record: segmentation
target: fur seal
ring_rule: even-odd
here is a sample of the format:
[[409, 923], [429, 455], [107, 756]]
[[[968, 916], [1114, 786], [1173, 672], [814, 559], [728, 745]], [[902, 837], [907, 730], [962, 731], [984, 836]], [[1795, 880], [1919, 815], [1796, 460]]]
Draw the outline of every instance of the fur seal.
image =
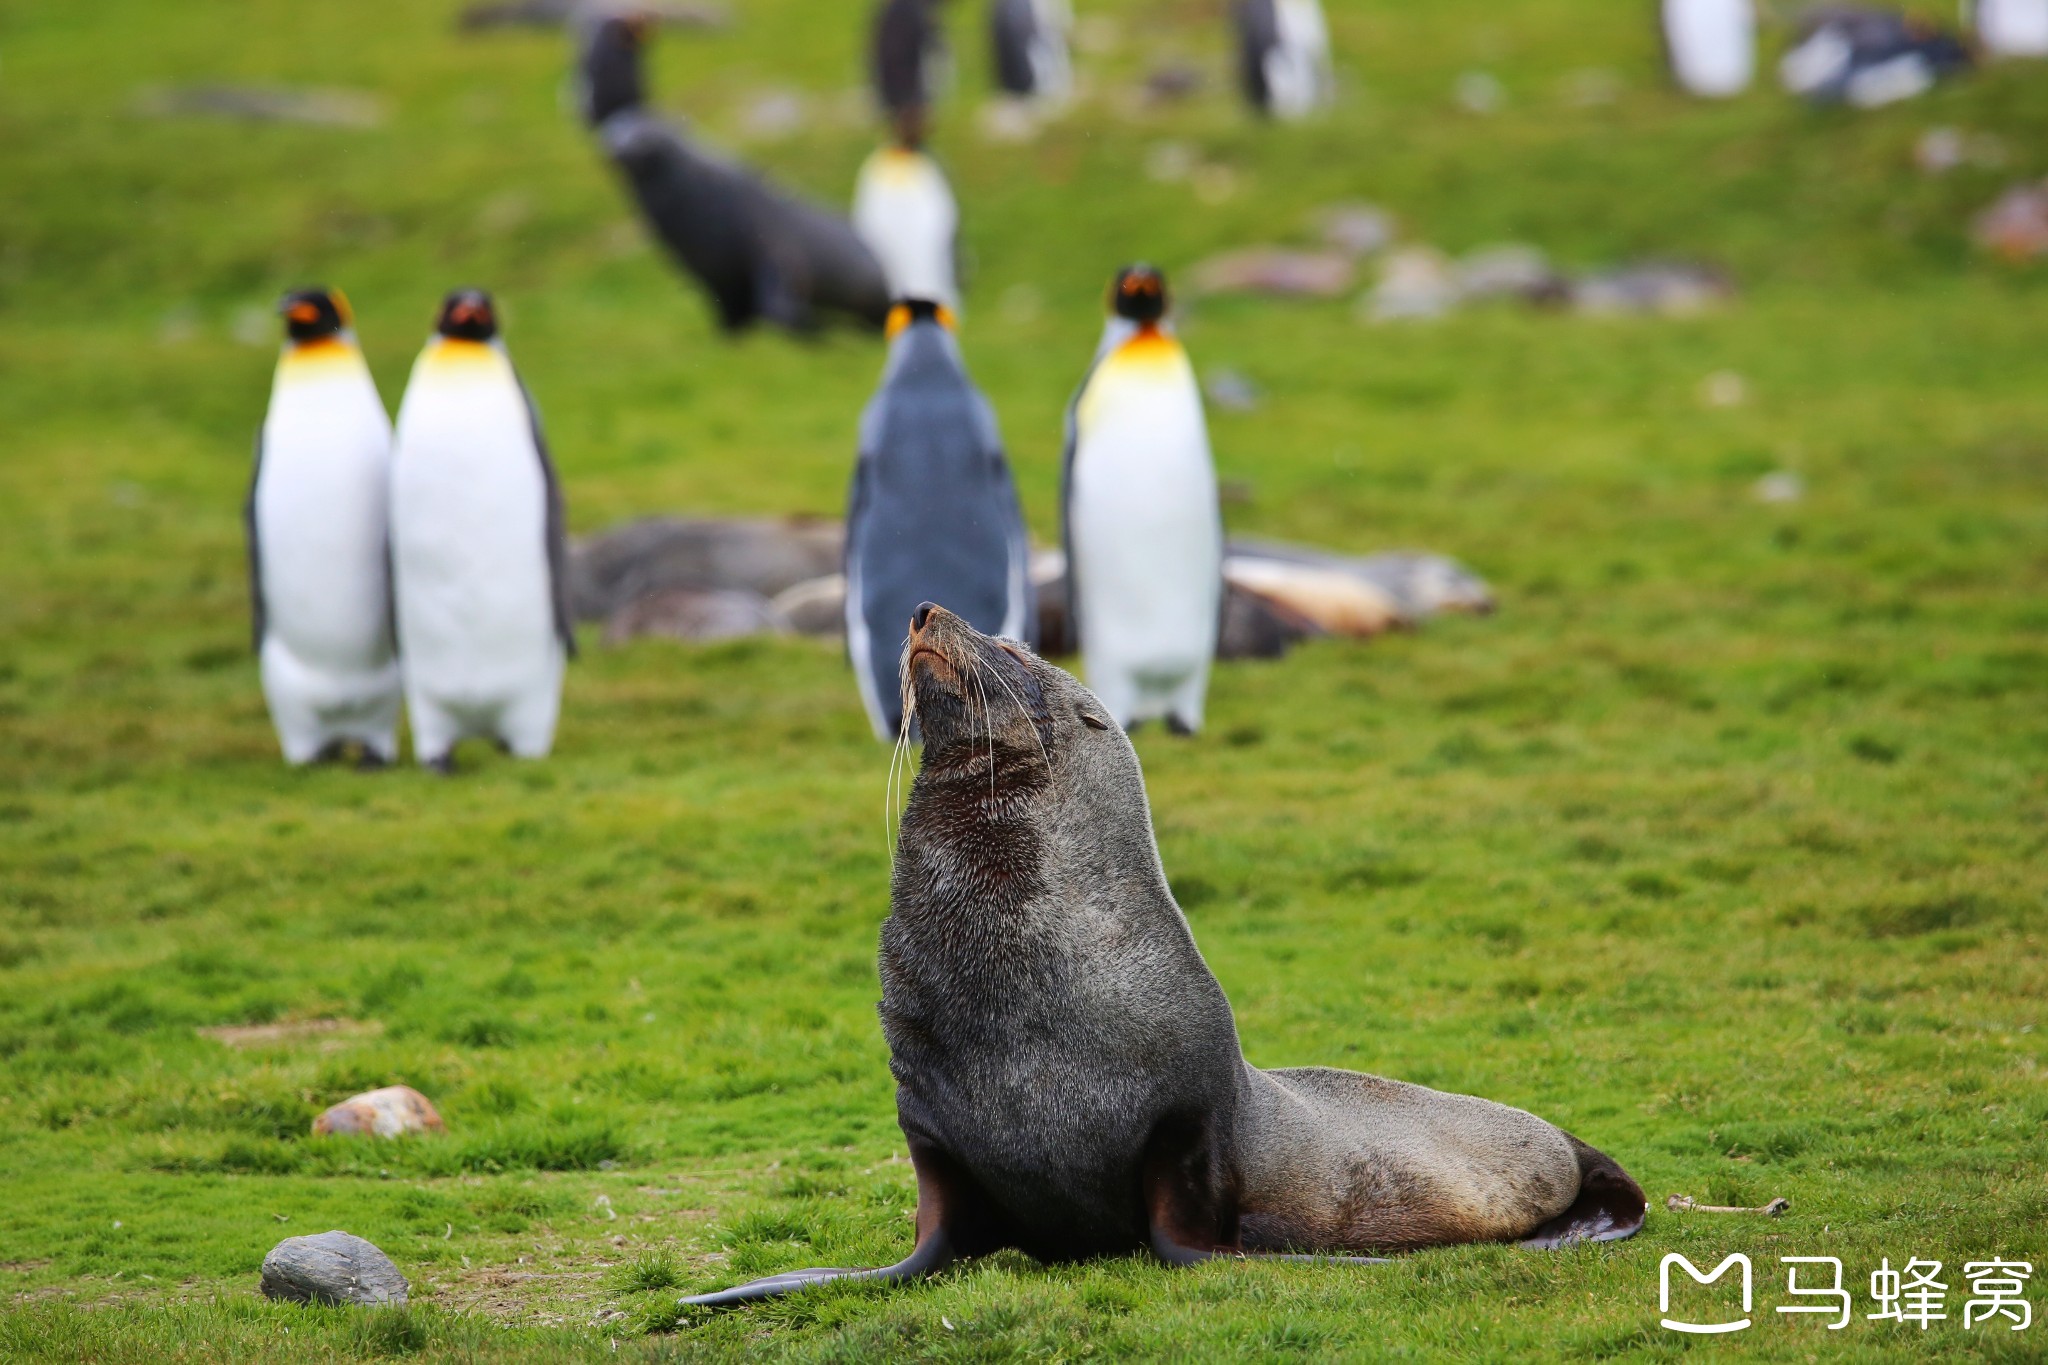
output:
[[1327, 1259], [1487, 1240], [1544, 1248], [1627, 1237], [1640, 1228], [1647, 1205], [1640, 1187], [1611, 1159], [1530, 1113], [1487, 1101], [1332, 1068], [1261, 1071], [1244, 1061], [1227, 998], [1201, 956], [1162, 875], [1137, 754], [1099, 701], [1067, 674], [1013, 642], [980, 635], [954, 614], [925, 602], [913, 617], [901, 674], [926, 744], [895, 852], [891, 913], [880, 933], [881, 1018], [918, 1190], [915, 1250], [893, 1267], [794, 1271], [682, 1300], [687, 1307], [749, 1302], [836, 1278], [902, 1282], [1007, 1247], [1053, 1262], [1149, 1250], [1171, 1265], [1239, 1255]]

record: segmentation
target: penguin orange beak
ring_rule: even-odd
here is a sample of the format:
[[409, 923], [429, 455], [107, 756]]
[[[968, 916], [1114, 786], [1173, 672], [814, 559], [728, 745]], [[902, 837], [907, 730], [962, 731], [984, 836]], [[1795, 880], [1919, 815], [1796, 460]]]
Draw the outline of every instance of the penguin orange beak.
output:
[[451, 323], [464, 325], [480, 321], [482, 317], [482, 310], [472, 303], [464, 302], [456, 305], [450, 310], [449, 319]]
[[317, 322], [320, 316], [318, 308], [310, 302], [303, 300], [292, 305], [286, 312], [286, 316], [289, 321], [301, 325], [311, 325]]

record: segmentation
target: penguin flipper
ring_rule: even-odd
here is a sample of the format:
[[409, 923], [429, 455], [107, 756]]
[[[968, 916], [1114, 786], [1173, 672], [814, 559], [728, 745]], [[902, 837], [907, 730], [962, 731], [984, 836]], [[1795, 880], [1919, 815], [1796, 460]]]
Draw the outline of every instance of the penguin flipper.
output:
[[568, 658], [577, 658], [577, 645], [569, 603], [565, 498], [545, 438], [536, 405], [522, 380], [519, 385], [529, 419], [531, 435], [545, 485], [545, 544], [549, 570], [554, 627]]
[[1061, 464], [1061, 539], [1066, 558], [1066, 631], [1071, 647], [1078, 651], [1080, 639], [1080, 595], [1078, 585], [1078, 557], [1073, 535], [1072, 506], [1074, 491], [1074, 469], [1078, 446], [1079, 407], [1107, 347], [1099, 347], [1097, 354], [1069, 402], [1065, 418], [1065, 436]]
[[893, 741], [901, 729], [900, 698], [890, 704], [897, 694], [883, 684], [867, 621], [860, 558], [865, 546], [866, 508], [869, 498], [872, 440], [879, 438], [880, 416], [873, 407], [863, 416], [861, 447], [849, 492], [843, 570], [847, 586], [845, 608], [847, 650], [860, 696], [877, 738], [886, 743]]
[[249, 585], [251, 601], [252, 648], [260, 653], [265, 638], [267, 622], [262, 580], [262, 568], [256, 498], [261, 474], [264, 451], [263, 433], [260, 428], [254, 442], [254, 465], [244, 507], [244, 518], [249, 566]]

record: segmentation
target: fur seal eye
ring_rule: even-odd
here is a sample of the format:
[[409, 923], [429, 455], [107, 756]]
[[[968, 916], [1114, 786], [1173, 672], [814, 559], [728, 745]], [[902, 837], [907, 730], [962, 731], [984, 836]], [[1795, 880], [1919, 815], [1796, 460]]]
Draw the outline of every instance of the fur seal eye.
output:
[[1098, 730], [1106, 730], [1110, 728], [1110, 723], [1105, 719], [1082, 709], [1077, 708], [1076, 714], [1083, 723], [1091, 728]]

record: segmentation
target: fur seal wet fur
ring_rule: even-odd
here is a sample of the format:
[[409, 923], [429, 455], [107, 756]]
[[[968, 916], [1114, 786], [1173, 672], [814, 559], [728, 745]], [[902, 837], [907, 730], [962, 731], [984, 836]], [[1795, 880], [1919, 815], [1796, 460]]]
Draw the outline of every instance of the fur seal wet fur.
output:
[[1502, 1104], [1327, 1067], [1261, 1071], [1244, 1061], [1230, 1007], [1166, 885], [1135, 750], [1092, 692], [1018, 643], [979, 634], [954, 614], [926, 602], [914, 614], [901, 668], [907, 710], [920, 724], [925, 747], [895, 852], [891, 912], [880, 933], [881, 1017], [918, 1190], [915, 1250], [893, 1267], [797, 1270], [682, 1300], [685, 1307], [742, 1303], [837, 1279], [902, 1282], [1008, 1247], [1052, 1263], [1148, 1250], [1172, 1265], [1234, 1255], [1328, 1260], [1470, 1242], [1513, 1241], [1535, 1249], [1625, 1238], [1640, 1228], [1647, 1205], [1640, 1187], [1612, 1159], [1532, 1114]]

